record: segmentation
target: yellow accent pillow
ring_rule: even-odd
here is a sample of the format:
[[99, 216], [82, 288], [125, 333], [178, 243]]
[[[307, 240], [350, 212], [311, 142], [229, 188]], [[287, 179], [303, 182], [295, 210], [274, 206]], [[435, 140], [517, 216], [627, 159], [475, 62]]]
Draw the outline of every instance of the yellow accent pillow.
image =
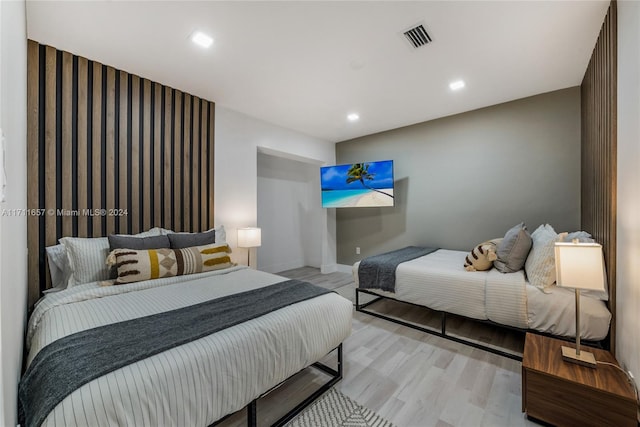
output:
[[143, 250], [123, 249], [114, 249], [107, 258], [107, 264], [116, 267], [117, 277], [114, 283], [116, 285], [154, 279], [199, 273], [227, 268], [233, 266], [230, 258], [231, 248], [225, 243], [221, 243], [178, 249], [163, 248]]

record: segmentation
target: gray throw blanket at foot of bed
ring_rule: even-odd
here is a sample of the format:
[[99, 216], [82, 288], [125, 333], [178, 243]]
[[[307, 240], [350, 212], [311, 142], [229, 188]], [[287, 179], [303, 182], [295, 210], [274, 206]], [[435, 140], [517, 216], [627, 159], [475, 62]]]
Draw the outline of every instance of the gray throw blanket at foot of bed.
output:
[[283, 282], [249, 291], [231, 295], [175, 310], [103, 326], [79, 332], [62, 338], [46, 346], [36, 355], [19, 384], [19, 406], [22, 426], [39, 426], [54, 407], [73, 391], [92, 380], [120, 368], [174, 347], [181, 345], [298, 302], [304, 301], [332, 291], [296, 280]]
[[396, 271], [398, 265], [404, 262], [409, 261], [436, 251], [439, 248], [419, 247], [411, 246], [405, 248], [369, 257], [362, 260], [359, 266], [358, 273], [359, 287], [365, 289], [379, 289], [395, 293]]

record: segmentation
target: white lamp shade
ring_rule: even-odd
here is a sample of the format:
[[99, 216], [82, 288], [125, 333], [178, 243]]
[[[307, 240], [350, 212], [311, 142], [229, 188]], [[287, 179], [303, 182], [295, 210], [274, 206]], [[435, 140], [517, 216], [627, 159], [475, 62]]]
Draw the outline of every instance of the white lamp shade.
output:
[[237, 230], [238, 236], [238, 241], [237, 246], [241, 248], [248, 248], [257, 247], [261, 246], [261, 228], [249, 227], [247, 228], [241, 228]]
[[557, 286], [585, 290], [605, 291], [605, 276], [602, 249], [602, 245], [595, 243], [571, 243], [557, 242], [555, 245], [555, 257], [557, 280]]

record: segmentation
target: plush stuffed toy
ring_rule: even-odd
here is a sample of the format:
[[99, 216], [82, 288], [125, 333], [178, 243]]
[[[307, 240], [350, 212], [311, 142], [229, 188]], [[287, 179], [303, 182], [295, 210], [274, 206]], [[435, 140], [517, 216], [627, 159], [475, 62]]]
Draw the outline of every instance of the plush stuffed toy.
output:
[[502, 239], [503, 238], [497, 238], [482, 243], [475, 247], [465, 259], [464, 267], [466, 271], [485, 271], [491, 269], [493, 266], [493, 261], [497, 259], [496, 250], [497, 246]]

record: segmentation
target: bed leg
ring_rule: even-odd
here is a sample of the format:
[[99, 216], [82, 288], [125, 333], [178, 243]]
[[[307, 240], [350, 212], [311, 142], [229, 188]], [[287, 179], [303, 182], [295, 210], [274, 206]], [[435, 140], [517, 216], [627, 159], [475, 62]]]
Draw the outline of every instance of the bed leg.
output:
[[441, 331], [442, 335], [446, 335], [446, 312], [441, 312]]
[[257, 402], [258, 401], [254, 400], [247, 405], [247, 426], [250, 427], [256, 427], [257, 425]]

